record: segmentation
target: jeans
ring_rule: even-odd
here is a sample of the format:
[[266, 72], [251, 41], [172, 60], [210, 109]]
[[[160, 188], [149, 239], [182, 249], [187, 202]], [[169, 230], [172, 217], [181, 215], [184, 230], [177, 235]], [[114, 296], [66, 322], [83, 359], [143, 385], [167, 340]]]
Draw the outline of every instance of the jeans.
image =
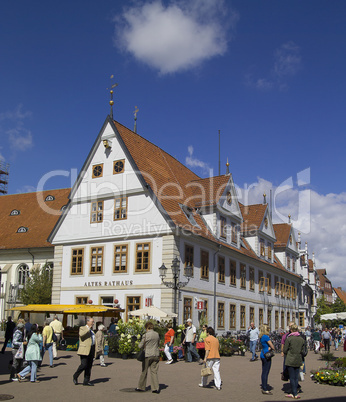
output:
[[[209, 367], [212, 368], [214, 377], [214, 384], [216, 388], [221, 388], [220, 366], [220, 359], [218, 358], [214, 358], [212, 359], [208, 359], [206, 364], [208, 368]], [[201, 384], [205, 387], [207, 386], [207, 381], [208, 377], [207, 376], [203, 376], [201, 380]]]
[[43, 357], [46, 351], [48, 350], [49, 356], [49, 365], [52, 366], [53, 366], [53, 343], [47, 343], [43, 349], [42, 352], [42, 360], [43, 362]]
[[256, 356], [257, 358], [256, 352], [257, 340], [252, 340], [254, 341], [250, 341], [250, 352], [252, 353], [252, 357], [251, 360], [255, 360]]
[[31, 382], [35, 382], [36, 381], [37, 367], [37, 361], [28, 361], [29, 365], [24, 368], [19, 374], [22, 377], [24, 377], [31, 372], [31, 376], [30, 380]]
[[264, 391], [268, 391], [268, 378], [271, 366], [271, 359], [267, 360], [266, 358], [262, 358], [261, 356], [262, 366], [262, 373], [261, 377], [262, 389]]
[[291, 387], [291, 391], [293, 395], [293, 396], [297, 396], [298, 392], [298, 387], [299, 373], [300, 367], [295, 367], [287, 366], [288, 372], [289, 372], [289, 376]]
[[193, 355], [196, 359], [198, 362], [200, 359], [200, 357], [193, 343], [189, 342], [186, 342], [187, 352], [187, 360], [188, 362], [192, 362], [192, 356], [190, 355]]

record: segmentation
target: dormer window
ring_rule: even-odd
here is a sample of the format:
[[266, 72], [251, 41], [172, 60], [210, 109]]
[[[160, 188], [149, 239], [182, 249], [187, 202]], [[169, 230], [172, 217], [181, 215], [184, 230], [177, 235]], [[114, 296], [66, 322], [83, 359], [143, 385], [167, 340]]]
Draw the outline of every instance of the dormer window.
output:
[[231, 224], [231, 239], [232, 243], [238, 244], [236, 243], [238, 243], [237, 234], [237, 226], [233, 221]]
[[15, 209], [11, 211], [10, 216], [15, 216], [20, 215], [20, 211]]
[[228, 191], [226, 195], [226, 199], [229, 206], [230, 205], [232, 204], [232, 195], [231, 191]]
[[60, 210], [63, 211], [67, 208], [67, 205], [63, 205]]
[[267, 248], [268, 256], [268, 260], [270, 260], [271, 262], [272, 258], [272, 245], [269, 243], [268, 242]]
[[199, 226], [196, 221], [193, 215], [193, 209], [184, 205], [180, 204], [180, 206], [186, 217], [190, 223], [194, 226]]
[[225, 217], [221, 216], [220, 217], [220, 237], [226, 240], [227, 238], [227, 222]]
[[290, 235], [289, 240], [291, 246], [293, 242], [293, 240], [292, 235]]
[[21, 227], [19, 227], [17, 231], [17, 233], [24, 233], [28, 232], [28, 228], [23, 226]]
[[52, 201], [56, 200], [54, 199], [56, 198], [52, 195], [49, 195], [45, 198], [45, 202]]
[[287, 254], [286, 259], [286, 267], [289, 271], [291, 267], [291, 260], [290, 255]]
[[260, 239], [260, 255], [261, 257], [265, 257], [265, 249], [264, 240], [262, 239]]
[[268, 220], [269, 219], [265, 218], [264, 223], [265, 228], [267, 229], [268, 227]]

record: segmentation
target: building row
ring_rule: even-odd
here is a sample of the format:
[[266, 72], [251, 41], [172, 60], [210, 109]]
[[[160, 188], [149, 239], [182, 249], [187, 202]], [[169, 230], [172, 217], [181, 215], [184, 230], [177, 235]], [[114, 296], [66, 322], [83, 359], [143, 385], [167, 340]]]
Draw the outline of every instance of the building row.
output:
[[250, 322], [269, 323], [272, 330], [286, 327], [289, 321], [295, 320], [303, 327], [313, 324], [317, 298], [321, 295], [320, 278], [326, 277], [316, 269], [314, 259], [309, 258], [307, 243], [302, 244], [291, 223], [273, 224], [271, 212], [265, 196], [262, 203], [246, 206], [239, 202], [232, 175], [227, 171], [225, 175], [201, 178], [159, 147], [115, 121], [108, 115], [97, 137], [72, 188], [31, 193], [0, 196], [0, 255], [1, 281], [0, 314], [3, 319], [11, 307], [20, 304], [20, 289], [24, 286], [33, 268], [47, 269], [53, 277], [52, 304], [79, 304], [88, 303], [120, 306], [126, 310], [123, 314], [125, 321], [130, 311], [152, 305], [177, 313], [179, 324], [191, 317], [196, 324], [202, 319], [215, 327], [218, 333], [248, 329]]

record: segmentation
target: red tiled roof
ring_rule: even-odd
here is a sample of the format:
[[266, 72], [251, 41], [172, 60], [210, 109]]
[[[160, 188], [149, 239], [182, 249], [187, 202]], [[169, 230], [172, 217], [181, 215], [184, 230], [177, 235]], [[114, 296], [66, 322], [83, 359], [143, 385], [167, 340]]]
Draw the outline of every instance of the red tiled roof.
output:
[[346, 292], [344, 291], [340, 288], [334, 288], [334, 290], [339, 298], [346, 304]]
[[274, 247], [286, 247], [289, 240], [289, 238], [291, 230], [291, 224], [286, 223], [283, 223], [279, 224], [274, 224], [273, 226], [275, 234], [276, 240]]
[[[15, 249], [41, 247], [53, 247], [47, 240], [49, 235], [61, 214], [61, 207], [68, 203], [68, 196], [71, 189], [50, 190], [34, 193], [26, 193], [0, 196], [0, 249]], [[29, 229], [26, 233], [16, 233], [21, 226]], [[49, 195], [55, 196], [55, 200], [45, 202], [45, 198]], [[10, 215], [13, 210], [21, 211], [19, 215]]]
[[[208, 239], [240, 253], [261, 261], [249, 245], [245, 239], [242, 239], [242, 246], [238, 249], [226, 243], [219, 241], [209, 229], [200, 215], [195, 211], [191, 211], [198, 227], [190, 223], [181, 208], [179, 204], [195, 207], [209, 205], [215, 205], [218, 201], [230, 179], [229, 175], [215, 177], [202, 179], [195, 174], [177, 160], [154, 144], [137, 134], [133, 132], [118, 122], [114, 121], [115, 126], [123, 141], [144, 179], [150, 187], [159, 201], [174, 223], [185, 230]], [[267, 263], [267, 264], [289, 273], [277, 259], [273, 264]], [[267, 206], [259, 204], [256, 209], [265, 210]], [[291, 275], [297, 276], [291, 272]]]
[[312, 260], [310, 258], [308, 261], [308, 270], [309, 272], [313, 272], [314, 270], [314, 265]]
[[254, 204], [245, 206], [240, 203], [239, 204], [243, 218], [241, 229], [242, 233], [246, 234], [247, 232], [255, 229], [256, 230], [259, 228], [262, 222], [267, 208], [267, 204]]

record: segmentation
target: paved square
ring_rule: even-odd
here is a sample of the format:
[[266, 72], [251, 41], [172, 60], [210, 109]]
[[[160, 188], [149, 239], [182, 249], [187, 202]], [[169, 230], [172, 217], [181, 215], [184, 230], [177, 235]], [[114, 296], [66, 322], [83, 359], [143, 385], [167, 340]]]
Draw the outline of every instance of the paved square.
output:
[[[59, 351], [59, 359], [55, 361], [56, 367], [49, 369], [48, 360], [48, 354], [45, 355], [43, 365], [38, 375], [40, 382], [31, 384], [28, 379], [24, 382], [9, 382], [8, 362], [12, 356], [8, 348], [6, 353], [0, 356], [0, 394], [12, 394], [17, 400], [28, 401], [44, 399], [51, 402], [60, 401], [106, 401], [110, 400], [131, 401], [150, 401], [155, 400], [172, 401], [172, 397], [177, 400], [196, 401], [208, 400], [219, 401], [233, 400], [238, 401], [278, 401], [289, 400], [281, 389], [288, 384], [281, 381], [282, 359], [280, 355], [274, 356], [269, 378], [269, 384], [274, 387], [272, 396], [262, 395], [260, 388], [261, 362], [249, 362], [250, 353], [246, 353], [245, 357], [239, 356], [225, 357], [221, 358], [221, 374], [223, 386], [221, 391], [217, 391], [212, 388], [203, 389], [199, 387], [201, 366], [196, 363], [186, 363], [182, 361], [169, 365], [161, 361], [159, 371], [159, 379], [161, 390], [160, 395], [152, 394], [149, 387], [150, 381], [148, 376], [147, 392], [143, 393], [132, 392], [137, 385], [140, 373], [141, 363], [134, 359], [125, 360], [106, 357], [107, 367], [100, 367], [98, 362], [93, 366], [91, 380], [96, 386], [88, 387], [80, 385], [75, 386], [72, 381], [72, 376], [79, 363], [79, 358], [75, 352], [65, 352]], [[346, 388], [315, 384], [306, 374], [306, 380], [302, 384], [301, 400], [308, 401], [317, 400], [334, 401], [346, 401]], [[307, 359], [307, 374], [311, 369], [325, 368], [325, 362], [319, 359], [319, 355], [309, 352]], [[334, 354], [339, 357], [345, 357], [346, 353], [340, 350]]]

